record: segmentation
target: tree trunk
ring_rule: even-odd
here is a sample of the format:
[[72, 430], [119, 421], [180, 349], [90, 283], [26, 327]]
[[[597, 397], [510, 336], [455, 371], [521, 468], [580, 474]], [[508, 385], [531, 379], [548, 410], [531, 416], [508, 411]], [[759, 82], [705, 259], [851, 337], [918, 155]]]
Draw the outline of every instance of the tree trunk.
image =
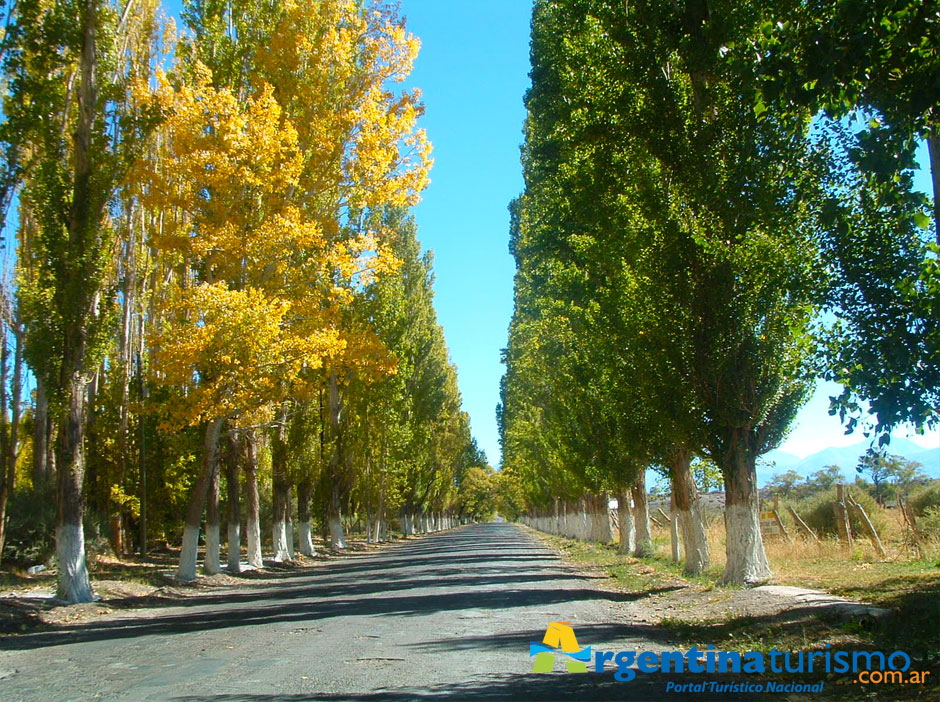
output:
[[56, 547], [58, 563], [57, 597], [72, 603], [92, 601], [93, 595], [86, 565], [82, 519], [84, 511], [83, 487], [84, 471], [85, 392], [87, 384], [87, 338], [89, 325], [96, 316], [100, 280], [95, 270], [97, 249], [102, 242], [101, 214], [108, 198], [102, 197], [92, 168], [91, 147], [96, 118], [99, 113], [97, 77], [97, 28], [99, 0], [86, 0], [81, 19], [82, 46], [78, 64], [80, 79], [77, 94], [76, 127], [72, 144], [73, 175], [68, 220], [68, 247], [61, 259], [65, 275], [58, 274], [56, 296], [61, 306], [63, 325], [61, 364], [58, 369], [58, 383], [63, 395], [64, 410], [57, 445], [57, 514]]
[[328, 520], [331, 548], [336, 551], [346, 548], [345, 534], [342, 522], [341, 508], [342, 492], [342, 480], [341, 469], [343, 456], [340, 431], [340, 419], [341, 409], [337, 379], [335, 374], [331, 374], [329, 381], [329, 410], [331, 431], [334, 444], [330, 464], [330, 489], [328, 511]]
[[83, 527], [84, 505], [82, 490], [84, 471], [83, 443], [85, 422], [85, 388], [87, 383], [80, 371], [74, 370], [68, 386], [68, 405], [59, 434], [58, 447], [57, 495], [58, 511], [56, 535], [56, 550], [58, 567], [57, 588], [57, 598], [72, 603], [90, 602], [94, 598], [86, 565]]
[[940, 128], [934, 127], [928, 136], [927, 141], [929, 158], [933, 189], [934, 211], [934, 219], [936, 243], [940, 246]]
[[342, 521], [341, 506], [338, 486], [334, 483], [331, 487], [328, 515], [331, 548], [334, 550], [341, 550], [346, 548], [345, 530]]
[[8, 441], [6, 426], [6, 372], [7, 368], [6, 325], [0, 323], [0, 332], [5, 336], [0, 341], [3, 346], [0, 373], [0, 398], [2, 398], [0, 428], [3, 434], [0, 443], [4, 450], [0, 459], [2, 467], [0, 471], [0, 561], [6, 536], [6, 512], [8, 500], [15, 487], [15, 473], [17, 450], [17, 435], [19, 416], [19, 402], [22, 355], [21, 334], [16, 334], [16, 360], [14, 365], [13, 386], [12, 418]]
[[[204, 443], [204, 464], [191, 495], [184, 527], [183, 540], [177, 574], [177, 579], [184, 582], [195, 580], [197, 559], [199, 531], [207, 496], [212, 480], [217, 478], [219, 466], [219, 440], [224, 419], [219, 418], [208, 421]], [[218, 546], [216, 542], [216, 563], [218, 560]], [[216, 529], [218, 523], [216, 516]]]
[[50, 427], [48, 413], [48, 399], [46, 394], [45, 385], [40, 376], [36, 376], [36, 401], [34, 413], [32, 470], [33, 488], [37, 491], [42, 490], [48, 483], [50, 477], [48, 460]]
[[220, 472], [218, 467], [210, 476], [206, 514], [206, 538], [205, 542], [206, 552], [204, 563], [204, 573], [209, 576], [221, 572], [220, 551]]
[[[147, 552], [148, 536], [148, 496], [147, 473], [145, 445], [146, 433], [146, 425], [144, 416], [138, 415], [139, 445], [139, 478], [140, 490], [139, 501], [140, 507], [139, 530], [139, 547], [141, 556], [145, 556]], [[145, 401], [147, 396], [142, 361], [143, 333], [141, 329], [137, 359], [137, 365], [139, 380], [141, 401]]]
[[670, 533], [671, 555], [673, 562], [680, 563], [680, 551], [681, 547], [680, 540], [679, 515], [676, 506], [675, 493], [673, 492], [670, 497], [670, 504], [669, 521]]
[[310, 521], [310, 504], [312, 489], [310, 478], [307, 477], [298, 483], [297, 489], [298, 495], [298, 518], [300, 530], [299, 537], [299, 550], [302, 555], [309, 556], [315, 556], [315, 548], [312, 541], [312, 531]]
[[628, 554], [632, 552], [635, 547], [635, 528], [631, 497], [629, 489], [623, 489], [617, 493], [618, 507], [619, 534], [620, 538], [619, 549], [621, 553]]
[[648, 505], [646, 489], [645, 470], [641, 470], [632, 491], [634, 504], [634, 518], [636, 538], [635, 556], [639, 558], [653, 557], [654, 550], [650, 524]]
[[402, 511], [401, 521], [402, 523], [402, 530], [403, 536], [409, 536], [413, 534], [413, 526], [411, 517], [410, 512], [406, 509]]
[[772, 576], [763, 545], [759, 521], [759, 505], [753, 452], [748, 450], [745, 444], [745, 437], [733, 437], [721, 466], [724, 478], [726, 497], [725, 519], [727, 563], [721, 582], [725, 584], [756, 585], [766, 582]]
[[710, 555], [701, 502], [690, 468], [691, 455], [686, 449], [676, 449], [670, 457], [669, 471], [672, 482], [685, 556], [685, 574], [696, 575], [705, 571], [710, 565]]
[[[293, 555], [289, 552], [287, 531], [288, 525], [288, 495], [290, 488], [287, 472], [287, 449], [284, 429], [281, 421], [281, 428], [277, 430], [272, 438], [273, 524], [273, 541], [274, 561], [283, 562], [291, 559]], [[281, 411], [282, 420], [286, 422], [286, 412]]]
[[226, 479], [228, 495], [227, 526], [227, 537], [228, 545], [227, 568], [230, 573], [236, 574], [240, 573], [240, 527], [239, 472], [240, 442], [237, 433], [231, 431], [229, 435], [228, 446], [226, 457]]
[[246, 542], [247, 550], [247, 563], [256, 568], [263, 568], [260, 527], [260, 504], [257, 477], [257, 435], [252, 429], [246, 436], [246, 450], [245, 473], [246, 478], [247, 526]]

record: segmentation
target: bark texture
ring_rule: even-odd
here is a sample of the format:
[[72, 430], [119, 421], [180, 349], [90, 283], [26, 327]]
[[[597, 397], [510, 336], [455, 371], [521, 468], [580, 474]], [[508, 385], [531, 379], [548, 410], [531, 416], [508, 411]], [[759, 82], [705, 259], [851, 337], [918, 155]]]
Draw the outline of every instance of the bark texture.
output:
[[632, 504], [632, 498], [629, 490], [620, 490], [617, 496], [618, 504], [618, 512], [619, 534], [620, 538], [619, 549], [621, 553], [627, 554], [632, 552], [635, 547], [636, 534]]
[[639, 558], [653, 557], [654, 550], [649, 515], [648, 503], [646, 489], [645, 472], [641, 471], [636, 483], [632, 489], [634, 505], [634, 518], [636, 537], [635, 556]]
[[743, 440], [731, 440], [722, 470], [724, 477], [726, 497], [725, 517], [727, 562], [722, 579], [722, 583], [754, 586], [766, 582], [772, 576], [762, 541], [759, 520], [759, 503], [753, 452], [748, 450]]
[[207, 424], [204, 445], [204, 463], [191, 495], [184, 528], [184, 534], [177, 576], [180, 581], [193, 581], [196, 577], [196, 569], [199, 531], [202, 516], [212, 476], [218, 473], [219, 465], [219, 440], [224, 419], [212, 419]]
[[701, 502], [697, 489], [691, 474], [690, 463], [691, 455], [687, 450], [675, 450], [670, 460], [670, 476], [672, 481], [681, 538], [684, 548], [685, 565], [684, 569], [687, 574], [694, 575], [704, 572], [710, 565], [710, 555]]
[[240, 510], [239, 487], [239, 468], [241, 448], [238, 435], [233, 430], [229, 435], [226, 456], [226, 479], [228, 494], [227, 527], [227, 539], [228, 545], [227, 568], [230, 573], [237, 574], [241, 571], [240, 560]]
[[247, 558], [248, 563], [255, 568], [263, 567], [260, 526], [260, 503], [257, 478], [258, 465], [257, 460], [257, 434], [251, 430], [246, 437], [245, 475], [246, 483], [246, 536]]

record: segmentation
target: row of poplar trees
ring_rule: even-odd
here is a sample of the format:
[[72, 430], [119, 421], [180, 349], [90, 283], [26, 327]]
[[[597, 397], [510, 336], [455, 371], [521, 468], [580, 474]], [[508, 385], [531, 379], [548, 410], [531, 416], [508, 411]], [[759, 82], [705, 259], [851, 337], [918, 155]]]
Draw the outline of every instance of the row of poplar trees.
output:
[[[227, 495], [229, 568], [239, 570], [242, 523], [246, 524], [248, 561], [261, 565], [261, 498], [271, 494], [274, 558], [291, 558], [297, 514], [300, 552], [312, 555], [311, 508], [313, 504], [334, 548], [344, 547], [343, 513], [366, 517], [371, 538], [384, 539], [389, 518], [401, 516], [404, 531], [445, 527], [459, 517], [459, 484], [468, 471], [485, 472], [485, 459], [473, 443], [432, 301], [431, 257], [422, 254], [408, 210], [428, 181], [430, 145], [417, 123], [422, 111], [418, 91], [397, 88], [410, 72], [419, 45], [392, 8], [358, 0], [186, 0], [180, 33], [154, 0], [18, 0], [7, 7], [3, 45], [2, 202], [17, 239], [15, 277], [6, 285], [5, 334], [15, 360], [8, 398], [8, 351], [3, 350], [3, 402], [13, 405], [11, 428], [4, 410], [0, 521], [15, 484], [17, 454], [31, 453], [33, 490], [55, 485], [58, 597], [73, 602], [91, 600], [83, 521], [106, 520], [119, 550], [133, 531], [143, 552], [158, 534], [173, 541], [185, 514], [178, 577], [195, 578], [200, 528], [205, 512], [206, 573], [220, 570], [220, 495]], [[22, 376], [35, 379], [34, 402], [20, 400]], [[258, 483], [259, 471], [272, 477], [270, 492]]]
[[761, 539], [755, 459], [780, 443], [818, 376], [842, 383], [846, 390], [832, 405], [852, 429], [869, 402], [871, 426], [883, 437], [899, 422], [934, 427], [940, 417], [940, 275], [937, 262], [937, 203], [913, 188], [914, 150], [927, 141], [935, 194], [940, 166], [940, 16], [937, 2], [828, 3], [701, 0], [535, 0], [532, 24], [531, 77], [523, 154], [525, 192], [512, 206], [511, 250], [516, 262], [515, 299], [499, 413], [504, 471], [520, 489], [530, 510], [548, 510], [555, 501], [610, 490], [626, 500], [651, 466], [670, 476], [685, 549], [685, 569], [694, 574], [710, 567], [710, 555], [690, 463], [705, 456], [720, 468], [725, 490], [726, 582], [752, 584], [768, 580], [770, 570]]

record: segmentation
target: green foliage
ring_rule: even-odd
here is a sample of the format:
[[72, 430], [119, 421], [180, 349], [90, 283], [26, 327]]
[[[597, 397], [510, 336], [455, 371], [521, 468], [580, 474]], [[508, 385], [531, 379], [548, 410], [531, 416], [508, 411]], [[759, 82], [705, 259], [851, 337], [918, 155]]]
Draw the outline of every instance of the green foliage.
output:
[[[940, 129], [936, 109], [940, 96], [940, 52], [936, 0], [875, 1], [862, 3], [809, 3], [791, 0], [770, 5], [759, 41], [761, 54], [758, 106], [787, 120], [796, 134], [803, 134], [810, 116], [824, 114], [825, 136], [833, 150], [827, 198], [819, 203], [821, 244], [833, 274], [830, 307], [837, 321], [824, 334], [820, 360], [824, 375], [845, 385], [844, 393], [832, 399], [832, 408], [852, 430], [862, 418], [862, 400], [867, 401], [877, 432], [886, 438], [891, 427], [903, 422], [932, 427], [940, 416], [940, 336], [937, 332], [940, 289], [935, 241], [940, 244], [940, 205], [934, 192], [932, 238], [930, 234], [930, 200], [913, 189], [914, 153], [919, 141], [928, 138], [931, 151], [940, 150]], [[854, 117], [851, 127], [856, 133], [850, 134], [845, 122]]]
[[513, 204], [510, 249], [516, 259], [515, 311], [510, 330], [499, 414], [504, 463], [524, 480], [528, 498], [537, 505], [584, 490], [628, 486], [649, 463], [667, 464], [675, 450], [696, 453], [705, 449], [727, 475], [741, 472], [741, 455], [752, 457], [778, 444], [809, 391], [811, 350], [809, 331], [822, 270], [813, 243], [811, 200], [819, 194], [822, 154], [793, 138], [773, 116], [756, 119], [751, 106], [757, 69], [751, 48], [759, 6], [721, 6], [699, 16], [702, 7], [663, 3], [547, 2], [535, 2], [532, 29], [532, 87], [526, 96], [525, 193]]
[[920, 516], [918, 520], [918, 527], [926, 534], [931, 537], [940, 537], [940, 505], [935, 504], [926, 508]]
[[875, 449], [869, 449], [860, 459], [856, 469], [860, 476], [866, 474], [871, 481], [871, 491], [878, 503], [883, 505], [895, 497], [898, 490], [906, 493], [912, 486], [926, 481], [926, 475], [920, 470], [921, 464]]
[[782, 497], [788, 497], [794, 493], [797, 487], [797, 483], [801, 481], [802, 477], [795, 471], [791, 470], [781, 474], [775, 474], [766, 486], [773, 494], [778, 494]]
[[[838, 536], [838, 528], [833, 505], [836, 501], [837, 495], [835, 488], [823, 492], [819, 492], [796, 503], [794, 507], [804, 521], [818, 534], [833, 537]], [[878, 532], [882, 533], [886, 525], [886, 518], [885, 513], [872, 496], [855, 488], [851, 493], [852, 498], [863, 507]], [[849, 509], [851, 526], [854, 534], [858, 535], [863, 534], [860, 518], [853, 511]]]
[[457, 513], [462, 516], [477, 521], [487, 521], [492, 518], [497, 509], [496, 486], [496, 475], [492, 468], [488, 466], [473, 465], [466, 470], [460, 484], [457, 499]]
[[522, 482], [510, 469], [504, 468], [494, 475], [495, 489], [495, 507], [498, 514], [511, 522], [517, 519], [526, 511], [526, 496]]
[[698, 489], [704, 493], [713, 492], [722, 488], [722, 477], [720, 469], [714, 462], [706, 457], [699, 457], [692, 460], [691, 468], [692, 474]]
[[397, 270], [379, 278], [360, 291], [355, 312], [359, 324], [367, 325], [393, 361], [395, 372], [383, 376], [361, 373], [348, 374], [343, 417], [343, 440], [355, 465], [355, 488], [351, 499], [374, 513], [382, 511], [387, 517], [401, 510], [409, 513], [460, 511], [463, 498], [460, 493], [469, 470], [487, 465], [471, 436], [468, 416], [461, 410], [455, 370], [449, 359], [446, 343], [433, 306], [432, 253], [422, 252], [414, 220], [403, 209], [387, 208], [364, 216], [365, 226], [393, 233], [392, 253], [402, 262]]
[[54, 491], [51, 486], [41, 490], [33, 490], [31, 486], [16, 490], [11, 494], [7, 507], [7, 519], [5, 540], [2, 559], [4, 563], [11, 562], [24, 567], [47, 563], [55, 553], [54, 539], [56, 519], [56, 505]]
[[933, 508], [940, 507], [940, 480], [934, 480], [927, 484], [913, 489], [907, 494], [908, 502], [916, 515], [921, 515]]
[[846, 482], [839, 466], [831, 465], [813, 473], [804, 479], [794, 471], [788, 471], [783, 474], [774, 475], [767, 487], [771, 492], [793, 500], [802, 500], [832, 489], [836, 484]]

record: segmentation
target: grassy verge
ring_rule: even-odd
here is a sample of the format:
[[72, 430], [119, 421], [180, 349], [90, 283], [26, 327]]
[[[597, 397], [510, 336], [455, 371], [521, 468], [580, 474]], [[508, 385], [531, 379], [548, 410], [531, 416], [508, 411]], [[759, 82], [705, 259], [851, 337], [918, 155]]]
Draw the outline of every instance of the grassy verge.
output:
[[664, 606], [652, 611], [668, 610], [654, 622], [673, 631], [679, 644], [721, 645], [723, 650], [805, 650], [823, 641], [841, 645], [916, 652], [918, 658], [936, 662], [940, 656], [940, 570], [935, 563], [920, 561], [900, 561], [868, 562], [847, 557], [836, 544], [807, 545], [770, 543], [768, 550], [775, 576], [772, 583], [813, 588], [892, 610], [893, 616], [884, 624], [867, 626], [794, 607], [791, 611], [773, 612], [763, 610], [753, 590], [716, 585], [724, 564], [723, 544], [712, 544], [712, 552], [721, 549], [711, 570], [698, 577], [683, 576], [680, 565], [670, 560], [668, 536], [657, 529], [653, 536], [657, 551], [653, 558], [639, 559], [619, 553], [618, 546], [581, 542], [558, 536], [538, 533], [538, 537], [577, 566], [606, 574], [608, 587], [635, 594], [654, 593], [671, 588]]
[[[930, 671], [928, 682], [920, 685], [897, 684], [863, 685], [853, 675], [819, 674], [800, 676], [800, 682], [825, 681], [823, 698], [851, 701], [876, 699], [903, 702], [940, 698], [937, 685], [940, 678], [940, 570], [934, 562], [897, 560], [874, 562], [846, 555], [836, 543], [808, 544], [769, 544], [767, 549], [775, 574], [774, 583], [810, 587], [893, 610], [893, 616], [884, 624], [865, 627], [801, 607], [762, 607], [759, 591], [716, 585], [724, 564], [723, 544], [712, 543], [712, 552], [721, 547], [712, 569], [700, 577], [686, 577], [670, 555], [669, 537], [664, 530], [654, 530], [655, 557], [641, 560], [620, 553], [618, 546], [581, 542], [563, 537], [531, 532], [578, 568], [607, 576], [603, 586], [641, 596], [630, 616], [649, 616], [645, 621], [668, 630], [671, 644], [684, 651], [696, 646], [703, 650], [712, 645], [719, 651], [822, 651], [828, 643], [832, 650], [855, 651], [905, 651], [912, 656], [911, 670]], [[764, 680], [793, 681], [794, 674], [768, 674]]]

